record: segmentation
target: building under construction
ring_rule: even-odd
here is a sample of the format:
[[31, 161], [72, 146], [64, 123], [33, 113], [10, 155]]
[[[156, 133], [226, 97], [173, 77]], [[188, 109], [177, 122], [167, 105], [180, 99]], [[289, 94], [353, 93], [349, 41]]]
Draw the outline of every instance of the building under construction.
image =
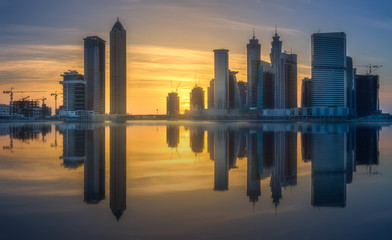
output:
[[51, 108], [47, 107], [47, 105], [46, 104], [42, 104], [41, 108], [39, 105], [39, 101], [35, 100], [29, 100], [26, 98], [21, 98], [23, 99], [17, 101], [13, 101], [11, 107], [12, 115], [20, 115], [18, 116], [24, 115], [22, 116], [26, 118], [43, 119], [47, 117], [47, 116], [51, 116]]

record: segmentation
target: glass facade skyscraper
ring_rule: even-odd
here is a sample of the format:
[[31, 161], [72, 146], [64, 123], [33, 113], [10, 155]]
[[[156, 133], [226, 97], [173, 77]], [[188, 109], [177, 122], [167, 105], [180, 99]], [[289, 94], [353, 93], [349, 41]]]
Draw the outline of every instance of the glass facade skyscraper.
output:
[[312, 95], [312, 107], [347, 107], [348, 98], [347, 95], [347, 77], [346, 70], [347, 72], [346, 47], [346, 34], [343, 32], [337, 32], [333, 33], [316, 33], [311, 36], [312, 46], [312, 78], [313, 82]]
[[95, 111], [93, 113], [105, 114], [105, 41], [97, 36], [92, 36], [84, 38], [84, 69], [85, 79], [87, 83], [86, 104], [86, 109]]

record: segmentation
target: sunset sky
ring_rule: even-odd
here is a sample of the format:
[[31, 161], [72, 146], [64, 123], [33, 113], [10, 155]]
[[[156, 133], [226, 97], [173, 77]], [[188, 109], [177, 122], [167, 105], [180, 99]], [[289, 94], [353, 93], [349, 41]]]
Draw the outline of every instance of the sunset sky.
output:
[[[152, 0], [70, 0], [66, 1], [34, 0], [0, 0], [0, 91], [7, 90], [12, 86], [17, 90], [43, 90], [48, 92], [16, 94], [15, 99], [28, 96], [35, 98], [44, 96], [48, 98], [48, 102], [54, 109], [54, 98], [49, 96], [52, 91], [61, 91], [60, 75], [70, 69], [83, 73], [83, 37], [97, 35], [107, 41], [106, 49], [107, 61], [106, 92], [109, 93], [109, 32], [118, 15], [127, 32], [127, 54], [128, 114], [145, 114], [166, 112], [166, 94], [180, 85], [179, 90], [182, 112], [186, 109], [191, 88], [196, 84], [206, 88], [213, 75], [213, 49], [228, 48], [230, 70], [239, 71], [236, 79], [246, 81], [246, 45], [252, 34], [253, 26], [262, 46], [262, 59], [269, 62], [269, 55], [272, 37], [276, 24], [283, 43], [283, 49], [298, 54], [298, 92], [300, 92], [300, 82], [303, 77], [310, 77], [310, 62], [311, 34], [318, 31], [325, 32], [347, 32], [347, 55], [353, 57], [354, 65], [384, 65], [377, 73], [381, 76], [380, 100], [382, 109], [387, 112], [392, 112], [392, 66], [392, 49], [390, 45], [392, 37], [392, 16], [390, 12], [392, 4], [389, 0], [361, 1], [315, 0]], [[9, 103], [9, 95], [0, 94], [0, 103]], [[109, 111], [109, 97], [107, 97], [106, 111]], [[364, 73], [365, 68], [358, 68], [358, 73]]]

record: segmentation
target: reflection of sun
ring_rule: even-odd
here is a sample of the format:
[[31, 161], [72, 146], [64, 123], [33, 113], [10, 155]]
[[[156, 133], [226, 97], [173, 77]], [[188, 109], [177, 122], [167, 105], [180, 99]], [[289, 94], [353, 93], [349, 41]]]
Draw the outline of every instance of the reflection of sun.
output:
[[185, 107], [189, 107], [190, 106], [187, 102], [185, 105]]

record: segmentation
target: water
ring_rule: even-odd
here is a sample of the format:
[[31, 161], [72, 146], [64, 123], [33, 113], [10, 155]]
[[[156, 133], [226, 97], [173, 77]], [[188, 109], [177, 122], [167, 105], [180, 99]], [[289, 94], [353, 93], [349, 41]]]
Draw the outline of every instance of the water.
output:
[[391, 204], [392, 200], [392, 129], [387, 125], [352, 124], [278, 124], [159, 122], [138, 122], [123, 124], [29, 124], [17, 123], [0, 125], [0, 181], [0, 239], [288, 239], [390, 239], [392, 218]]

